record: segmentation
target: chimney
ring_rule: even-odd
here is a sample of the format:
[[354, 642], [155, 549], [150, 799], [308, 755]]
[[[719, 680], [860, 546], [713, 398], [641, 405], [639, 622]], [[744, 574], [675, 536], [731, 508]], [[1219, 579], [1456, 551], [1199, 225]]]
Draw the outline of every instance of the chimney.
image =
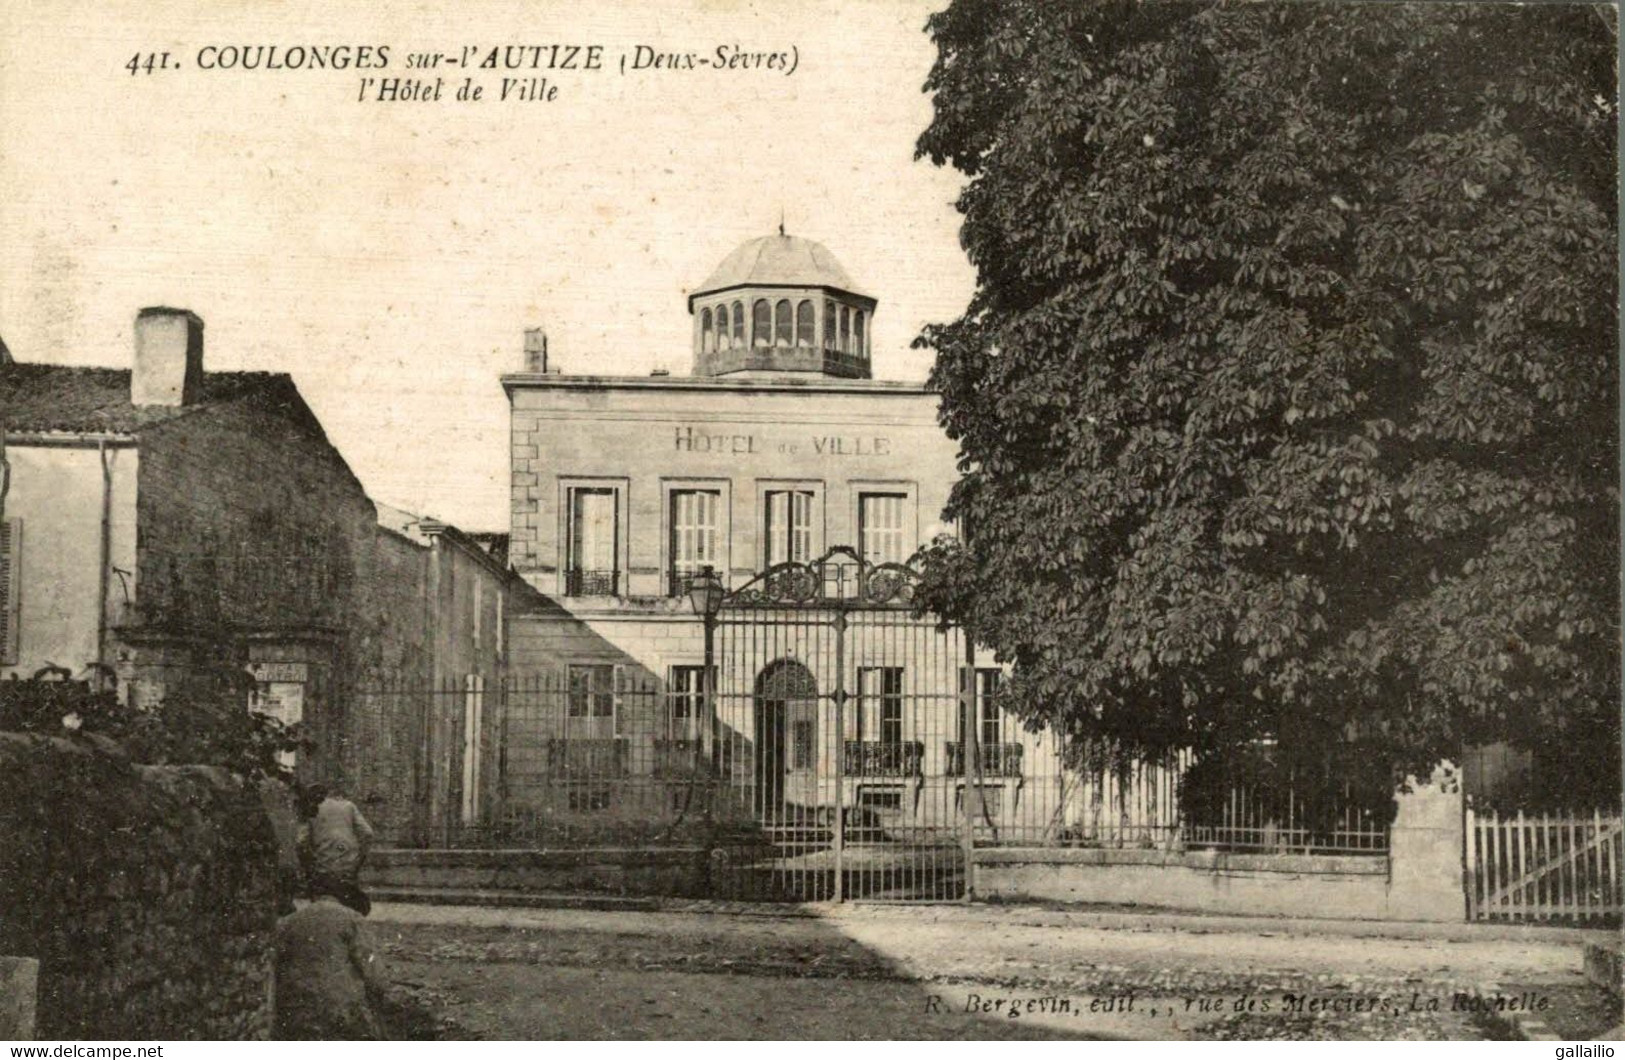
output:
[[534, 373], [544, 373], [548, 370], [547, 357], [547, 338], [543, 328], [529, 328], [524, 331], [524, 371]]
[[137, 405], [182, 406], [196, 402], [201, 395], [203, 372], [203, 320], [188, 310], [164, 307], [147, 307], [138, 312], [135, 327], [135, 351], [131, 382], [131, 401]]

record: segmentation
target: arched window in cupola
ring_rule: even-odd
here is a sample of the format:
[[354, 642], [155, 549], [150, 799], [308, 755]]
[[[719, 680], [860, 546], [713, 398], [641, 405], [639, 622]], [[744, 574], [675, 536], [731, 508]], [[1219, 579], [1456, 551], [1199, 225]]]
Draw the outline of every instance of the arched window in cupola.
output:
[[834, 301], [826, 300], [824, 304], [824, 337], [823, 344], [825, 349], [834, 350], [836, 343], [836, 310]]
[[729, 312], [726, 304], [718, 306], [716, 313], [716, 332], [717, 336], [716, 349], [725, 350], [730, 347], [730, 335]]
[[764, 299], [758, 299], [753, 303], [752, 312], [752, 344], [757, 347], [769, 346], [772, 342], [772, 315], [770, 303]]
[[776, 345], [783, 346], [791, 346], [793, 341], [793, 324], [791, 303], [787, 300], [779, 300], [775, 307], [775, 314], [776, 326], [775, 333]]
[[713, 320], [711, 310], [705, 308], [701, 315], [702, 350], [707, 353], [713, 352], [715, 348], [715, 337], [713, 329]]
[[860, 355], [867, 354], [866, 341], [865, 314], [862, 310], [854, 311], [853, 329], [853, 352]]
[[850, 309], [843, 305], [840, 310], [840, 331], [838, 348], [842, 352], [850, 352], [851, 346], [851, 330]]
[[802, 300], [797, 307], [797, 346], [811, 348], [815, 343], [814, 310], [811, 300]]
[[733, 304], [732, 316], [733, 322], [732, 345], [741, 348], [745, 346], [745, 315], [743, 303], [736, 300]]

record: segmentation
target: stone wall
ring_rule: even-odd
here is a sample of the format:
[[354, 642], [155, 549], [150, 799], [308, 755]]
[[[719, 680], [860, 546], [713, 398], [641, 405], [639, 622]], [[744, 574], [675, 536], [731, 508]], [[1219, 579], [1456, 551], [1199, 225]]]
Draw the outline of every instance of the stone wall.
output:
[[114, 1039], [250, 1039], [267, 1037], [270, 1029], [276, 851], [270, 824], [255, 792], [223, 771], [205, 767], [132, 766], [110, 742], [94, 737], [60, 738], [0, 732], [0, 953], [40, 959], [36, 1034], [41, 1038]]
[[276, 404], [269, 395], [208, 407], [143, 432], [139, 483], [138, 608], [144, 624], [182, 625], [189, 621], [246, 628], [344, 627], [352, 617], [352, 594], [373, 549], [377, 513], [356, 478], [305, 409]]

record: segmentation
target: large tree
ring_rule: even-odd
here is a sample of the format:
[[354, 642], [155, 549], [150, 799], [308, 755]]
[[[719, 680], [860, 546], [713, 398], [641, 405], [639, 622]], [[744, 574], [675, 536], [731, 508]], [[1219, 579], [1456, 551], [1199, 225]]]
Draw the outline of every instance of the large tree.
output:
[[964, 172], [962, 242], [977, 271], [977, 291], [961, 319], [925, 329], [944, 426], [961, 447], [962, 477], [949, 506], [966, 533], [930, 549], [925, 599], [1014, 665], [1010, 701], [1028, 718], [1125, 754], [1231, 750], [1271, 736], [1288, 752], [1313, 757], [1353, 742], [1364, 762], [1421, 774], [1468, 743], [1506, 739], [1614, 770], [1619, 740], [1615, 21], [1610, 7], [1531, 5], [1221, 4], [956, 0], [927, 24], [940, 52], [927, 84], [936, 108], [918, 153]]

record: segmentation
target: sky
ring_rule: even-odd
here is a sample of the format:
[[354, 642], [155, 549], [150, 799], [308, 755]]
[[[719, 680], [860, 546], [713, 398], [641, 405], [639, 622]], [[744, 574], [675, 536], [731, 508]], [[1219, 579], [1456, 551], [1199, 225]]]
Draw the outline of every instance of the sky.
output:
[[[373, 498], [479, 531], [508, 528], [507, 406], [498, 376], [520, 368], [525, 327], [546, 328], [552, 364], [571, 374], [687, 373], [692, 349], [685, 297], [737, 244], [778, 228], [823, 242], [879, 305], [871, 336], [877, 378], [921, 379], [931, 354], [909, 348], [924, 323], [954, 319], [969, 300], [975, 276], [958, 244], [960, 175], [913, 159], [914, 142], [932, 116], [922, 85], [935, 55], [923, 23], [942, 0], [743, 3], [372, 3], [352, 12], [315, 2], [90, 4], [59, 0], [8, 0], [0, 15], [0, 334], [19, 361], [128, 367], [136, 312], [148, 304], [187, 307], [205, 319], [205, 368], [288, 371]], [[413, 54], [486, 57], [493, 47], [600, 44], [603, 70], [410, 70]], [[264, 69], [202, 69], [228, 49], [275, 46], [286, 61], [292, 48], [387, 47], [387, 70]], [[661, 53], [788, 54], [795, 69], [629, 69], [642, 47]], [[360, 101], [365, 77], [444, 78], [440, 101]], [[545, 77], [557, 96], [547, 103], [496, 99], [502, 77]], [[487, 97], [459, 103], [454, 91], [467, 75]], [[168, 51], [170, 68], [145, 71], [146, 56]]]

